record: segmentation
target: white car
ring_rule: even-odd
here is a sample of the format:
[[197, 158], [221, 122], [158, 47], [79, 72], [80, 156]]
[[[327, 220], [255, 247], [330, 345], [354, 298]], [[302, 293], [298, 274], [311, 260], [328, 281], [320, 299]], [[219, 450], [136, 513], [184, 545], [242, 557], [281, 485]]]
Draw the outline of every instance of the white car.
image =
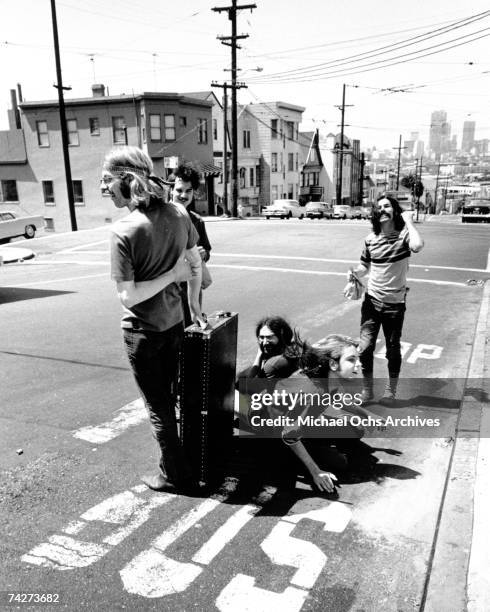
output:
[[350, 205], [334, 205], [333, 210], [333, 218], [338, 219], [351, 219], [352, 217], [352, 209]]
[[325, 202], [310, 202], [306, 204], [305, 211], [306, 217], [311, 219], [316, 218], [320, 219], [325, 218], [331, 219], [333, 216], [333, 206]]
[[303, 219], [305, 215], [305, 209], [301, 206], [297, 200], [289, 199], [278, 199], [273, 201], [273, 203], [263, 209], [261, 214], [266, 217], [266, 219], [277, 217], [281, 219], [289, 219], [293, 217]]
[[36, 231], [44, 228], [44, 218], [41, 216], [30, 216], [20, 217], [17, 212], [5, 210], [0, 210], [0, 241], [3, 242], [7, 241], [14, 237], [23, 236], [27, 239], [31, 239], [35, 237]]

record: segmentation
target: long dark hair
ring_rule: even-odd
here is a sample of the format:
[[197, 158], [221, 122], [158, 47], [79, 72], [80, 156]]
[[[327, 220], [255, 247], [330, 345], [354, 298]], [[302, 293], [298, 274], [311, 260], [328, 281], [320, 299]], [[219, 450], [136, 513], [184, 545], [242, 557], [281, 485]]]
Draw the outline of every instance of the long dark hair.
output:
[[279, 340], [279, 345], [283, 352], [291, 353], [291, 357], [297, 353], [296, 347], [299, 342], [299, 335], [284, 318], [276, 315], [269, 315], [263, 317], [256, 323], [255, 334], [258, 339], [260, 331], [266, 325], [276, 336]]
[[[389, 200], [392, 206], [393, 210], [393, 218], [395, 230], [401, 231], [405, 225], [405, 223], [401, 215], [403, 211], [400, 205], [396, 199], [390, 196], [382, 194], [378, 197], [377, 202], [381, 200], [385, 199]], [[381, 231], [380, 214], [380, 210], [375, 206], [373, 206], [371, 219], [372, 227], [373, 231], [375, 235], [379, 235]]]

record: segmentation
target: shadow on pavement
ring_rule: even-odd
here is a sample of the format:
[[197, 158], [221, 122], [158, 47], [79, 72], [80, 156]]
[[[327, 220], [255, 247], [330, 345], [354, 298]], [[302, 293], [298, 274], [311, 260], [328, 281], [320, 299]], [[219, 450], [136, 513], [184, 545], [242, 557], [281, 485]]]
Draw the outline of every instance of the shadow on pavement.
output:
[[57, 296], [72, 293], [71, 291], [62, 291], [39, 289], [18, 288], [0, 287], [0, 304], [4, 304], [33, 299]]

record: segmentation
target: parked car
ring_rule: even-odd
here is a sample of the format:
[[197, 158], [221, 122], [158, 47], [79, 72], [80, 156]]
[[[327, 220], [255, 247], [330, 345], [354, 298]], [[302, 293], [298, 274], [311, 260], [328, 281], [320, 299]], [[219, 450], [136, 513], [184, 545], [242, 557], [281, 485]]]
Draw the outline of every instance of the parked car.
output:
[[308, 202], [305, 207], [305, 216], [310, 219], [317, 218], [319, 219], [326, 218], [330, 219], [333, 218], [333, 207], [331, 204], [324, 202]]
[[44, 227], [44, 218], [41, 216], [19, 216], [17, 212], [2, 210], [0, 213], [0, 241], [4, 242], [9, 240], [14, 237], [23, 236], [27, 239], [31, 239], [35, 237], [36, 231]]
[[362, 219], [362, 207], [360, 206], [352, 206], [351, 209], [351, 218], [354, 219]]
[[261, 214], [266, 217], [266, 219], [277, 217], [281, 219], [289, 219], [293, 217], [303, 219], [305, 215], [305, 210], [303, 206], [302, 208], [297, 200], [289, 199], [278, 199], [273, 201], [273, 203], [263, 209]]
[[465, 223], [475, 222], [490, 223], [490, 199], [480, 198], [482, 199], [473, 199], [464, 204], [462, 211], [462, 222]]
[[333, 218], [340, 219], [348, 219], [352, 218], [351, 210], [351, 206], [349, 205], [334, 205], [333, 210]]
[[370, 220], [372, 216], [372, 207], [370, 206], [361, 206], [361, 213], [362, 219]]

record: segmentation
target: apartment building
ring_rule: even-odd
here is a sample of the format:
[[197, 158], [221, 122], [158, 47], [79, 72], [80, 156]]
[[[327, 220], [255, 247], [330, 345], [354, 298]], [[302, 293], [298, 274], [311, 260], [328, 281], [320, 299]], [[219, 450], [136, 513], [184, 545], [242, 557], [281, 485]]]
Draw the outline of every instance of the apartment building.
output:
[[[343, 204], [354, 205], [360, 203], [361, 177], [361, 165], [360, 144], [359, 140], [352, 140], [344, 135], [344, 151], [341, 157], [340, 152], [340, 134], [320, 134], [318, 130], [314, 132], [300, 132], [305, 159], [301, 174], [300, 198], [301, 204], [310, 201], [323, 201], [335, 204], [337, 195], [337, 184], [340, 179], [340, 160], [342, 156], [342, 179], [341, 196]], [[309, 140], [309, 146], [305, 145]]]
[[[106, 95], [104, 85], [93, 85], [91, 98], [66, 99], [66, 117], [72, 178], [78, 227], [93, 227], [105, 221], [112, 221], [118, 215], [110, 199], [101, 197], [99, 186], [100, 169], [105, 155], [111, 148], [127, 144], [142, 147], [154, 161], [156, 175], [165, 176], [179, 160], [192, 161], [200, 166], [205, 177], [200, 202], [201, 212], [214, 214], [214, 198], [213, 181], [220, 171], [213, 165], [212, 102], [180, 94], [147, 92], [139, 94]], [[57, 231], [70, 229], [59, 115], [58, 101], [18, 102], [13, 94], [8, 131], [0, 133], [0, 208], [18, 208], [23, 212], [43, 215]]]

